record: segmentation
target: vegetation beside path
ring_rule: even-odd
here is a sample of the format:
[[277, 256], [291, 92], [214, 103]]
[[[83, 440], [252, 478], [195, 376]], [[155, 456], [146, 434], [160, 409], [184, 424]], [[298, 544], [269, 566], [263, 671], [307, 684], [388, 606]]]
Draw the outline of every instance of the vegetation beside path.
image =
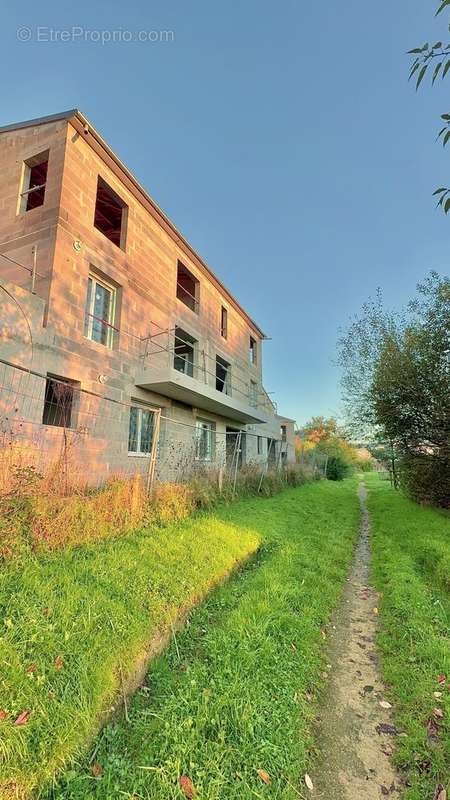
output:
[[169, 631], [176, 616], [202, 599], [206, 592], [257, 549], [261, 541], [260, 534], [249, 527], [251, 519], [237, 513], [237, 522], [220, 514], [196, 518], [162, 529], [145, 530], [135, 534], [37, 556], [30, 553], [23, 559], [4, 565], [0, 573], [1, 674], [0, 679], [0, 795], [2, 799], [27, 797], [31, 791], [42, 787], [78, 752], [84, 752], [91, 737], [97, 732], [100, 720], [126, 682], [128, 674], [154, 638]]
[[402, 735], [395, 738], [397, 764], [405, 771], [410, 785], [405, 792], [405, 800], [424, 800], [435, 797], [436, 787], [440, 784], [449, 790], [450, 766], [450, 517], [443, 512], [417, 505], [374, 475], [369, 475], [364, 478], [369, 489], [368, 504], [372, 531], [373, 577], [376, 588], [383, 594], [380, 600], [381, 628], [378, 643], [382, 652], [384, 678], [390, 687], [398, 730]]
[[324, 682], [322, 655], [323, 630], [337, 601], [349, 567], [359, 523], [359, 508], [354, 480], [340, 483], [322, 482], [287, 491], [271, 499], [252, 499], [219, 510], [212, 519], [239, 531], [249, 525], [264, 545], [248, 566], [211, 594], [205, 603], [193, 612], [188, 625], [165, 653], [152, 663], [144, 685], [136, 694], [125, 717], [105, 728], [88, 758], [78, 768], [71, 768], [49, 795], [54, 800], [80, 800], [87, 797], [99, 800], [126, 798], [154, 800], [194, 797], [208, 800], [269, 797], [294, 800], [308, 792], [302, 780], [309, 752], [315, 693]]

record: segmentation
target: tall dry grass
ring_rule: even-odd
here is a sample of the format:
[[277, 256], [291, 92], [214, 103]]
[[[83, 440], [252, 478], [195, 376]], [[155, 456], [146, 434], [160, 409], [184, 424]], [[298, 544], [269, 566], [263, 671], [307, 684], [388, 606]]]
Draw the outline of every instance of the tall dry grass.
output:
[[219, 503], [256, 495], [271, 496], [288, 485], [295, 486], [315, 478], [314, 473], [298, 465], [265, 474], [261, 483], [261, 470], [255, 465], [247, 465], [238, 473], [236, 482], [216, 471], [197, 472], [186, 482], [157, 484], [149, 498], [141, 475], [137, 474], [131, 478], [116, 476], [107, 481], [103, 487], [94, 490], [83, 487], [78, 477], [69, 484], [67, 452], [49, 464], [44, 474], [39, 471], [39, 453], [28, 445], [10, 443], [0, 449], [0, 558], [7, 560], [31, 550], [35, 551], [52, 550], [125, 535], [142, 527], [163, 526], [188, 517], [198, 510], [209, 510]]

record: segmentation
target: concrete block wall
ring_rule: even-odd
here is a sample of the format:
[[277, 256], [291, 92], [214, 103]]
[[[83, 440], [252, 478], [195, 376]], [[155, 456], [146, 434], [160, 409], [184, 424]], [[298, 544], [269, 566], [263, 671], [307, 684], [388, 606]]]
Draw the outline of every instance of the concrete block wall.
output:
[[[262, 392], [262, 370], [261, 333], [206, 270], [193, 251], [152, 213], [101, 146], [75, 122], [61, 121], [0, 133], [0, 162], [7, 178], [0, 188], [0, 251], [24, 264], [32, 264], [32, 246], [38, 247], [36, 294], [30, 294], [30, 274], [0, 257], [0, 284], [9, 287], [24, 312], [33, 331], [32, 361], [24, 314], [1, 291], [0, 357], [44, 375], [50, 373], [75, 382], [92, 395], [81, 394], [77, 411], [77, 430], [69, 433], [75, 461], [99, 479], [115, 472], [147, 471], [149, 458], [128, 455], [129, 404], [134, 401], [163, 409], [160, 449], [160, 477], [175, 478], [183, 470], [183, 461], [192, 451], [196, 417], [214, 422], [216, 437], [215, 457], [211, 467], [225, 466], [225, 434], [227, 426], [238, 427], [232, 420], [181, 404], [136, 386], [134, 377], [142, 368], [145, 349], [150, 368], [152, 358], [168, 363], [174, 356], [164, 351], [155, 356], [155, 342], [163, 341], [166, 348], [172, 338], [175, 324], [197, 339], [200, 362], [205, 351], [207, 370], [214, 373], [216, 353], [232, 364], [232, 380], [240, 391], [247, 394], [250, 380], [255, 381]], [[112, 350], [84, 337], [84, 325], [87, 281], [91, 270], [118, 288], [118, 317], [114, 323], [120, 330]], [[98, 175], [102, 177], [128, 207], [125, 250], [115, 245], [93, 226]], [[23, 160], [49, 149], [49, 163], [44, 205], [23, 214], [17, 213]], [[179, 259], [200, 281], [200, 308], [197, 314], [176, 298], [176, 272]], [[263, 437], [261, 454], [257, 453], [257, 436], [247, 436], [245, 443], [246, 461], [264, 463], [267, 457], [267, 435], [280, 439], [279, 423], [273, 410], [269, 424], [250, 427]], [[33, 413], [22, 407], [22, 437], [41, 426], [46, 379], [33, 376]], [[48, 426], [38, 432], [42, 450], [56, 452], [61, 432]], [[220, 335], [221, 305], [228, 310], [228, 339]], [[250, 364], [248, 355], [250, 335], [257, 341], [257, 364]], [[161, 330], [167, 333], [146, 344], [140, 340]], [[213, 373], [206, 382], [216, 385]]]

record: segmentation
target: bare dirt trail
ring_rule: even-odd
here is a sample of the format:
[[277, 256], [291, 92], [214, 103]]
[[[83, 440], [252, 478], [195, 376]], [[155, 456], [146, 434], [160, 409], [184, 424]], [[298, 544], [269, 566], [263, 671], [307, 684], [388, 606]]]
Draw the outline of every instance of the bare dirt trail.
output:
[[362, 512], [360, 535], [351, 571], [347, 581], [343, 599], [335, 617], [329, 641], [328, 655], [329, 689], [320, 718], [318, 737], [320, 753], [318, 761], [310, 770], [314, 786], [314, 796], [326, 800], [377, 800], [384, 797], [397, 797], [402, 787], [401, 780], [390, 762], [396, 731], [392, 723], [390, 709], [385, 707], [386, 701], [383, 683], [380, 674], [375, 643], [377, 623], [377, 593], [368, 585], [370, 557], [369, 536], [369, 520], [366, 505], [366, 492], [364, 486], [359, 487], [359, 496]]

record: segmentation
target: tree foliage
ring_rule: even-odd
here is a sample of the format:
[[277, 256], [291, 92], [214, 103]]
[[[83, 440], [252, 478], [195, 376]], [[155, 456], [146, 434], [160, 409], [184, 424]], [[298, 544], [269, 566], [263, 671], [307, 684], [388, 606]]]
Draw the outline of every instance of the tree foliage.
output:
[[[450, 68], [450, 43], [446, 44], [442, 41], [437, 41], [432, 45], [428, 42], [421, 46], [415, 47], [408, 51], [412, 58], [409, 76], [409, 80], [414, 78], [417, 90], [426, 76], [430, 74], [432, 86], [438, 78], [444, 80]], [[441, 185], [432, 194], [437, 197], [437, 205], [441, 207], [446, 215], [450, 210], [450, 188]], [[450, 113], [443, 113], [441, 117], [441, 127], [436, 138], [441, 140], [444, 148], [450, 140]], [[437, 8], [436, 17], [444, 11], [450, 11], [450, 0], [442, 0]]]
[[[365, 304], [360, 318], [354, 320], [338, 341], [338, 362], [342, 369], [343, 398], [352, 427], [373, 439], [377, 438], [396, 450], [402, 457], [404, 484], [410, 488], [412, 494], [444, 505], [450, 501], [450, 279], [433, 273], [419, 286], [417, 298], [409, 304], [404, 314], [389, 313], [384, 310], [380, 294], [375, 301]], [[430, 480], [441, 474], [441, 490], [425, 492], [426, 480], [418, 479], [419, 472], [426, 470]], [[421, 487], [419, 492], [411, 490], [415, 474]]]

